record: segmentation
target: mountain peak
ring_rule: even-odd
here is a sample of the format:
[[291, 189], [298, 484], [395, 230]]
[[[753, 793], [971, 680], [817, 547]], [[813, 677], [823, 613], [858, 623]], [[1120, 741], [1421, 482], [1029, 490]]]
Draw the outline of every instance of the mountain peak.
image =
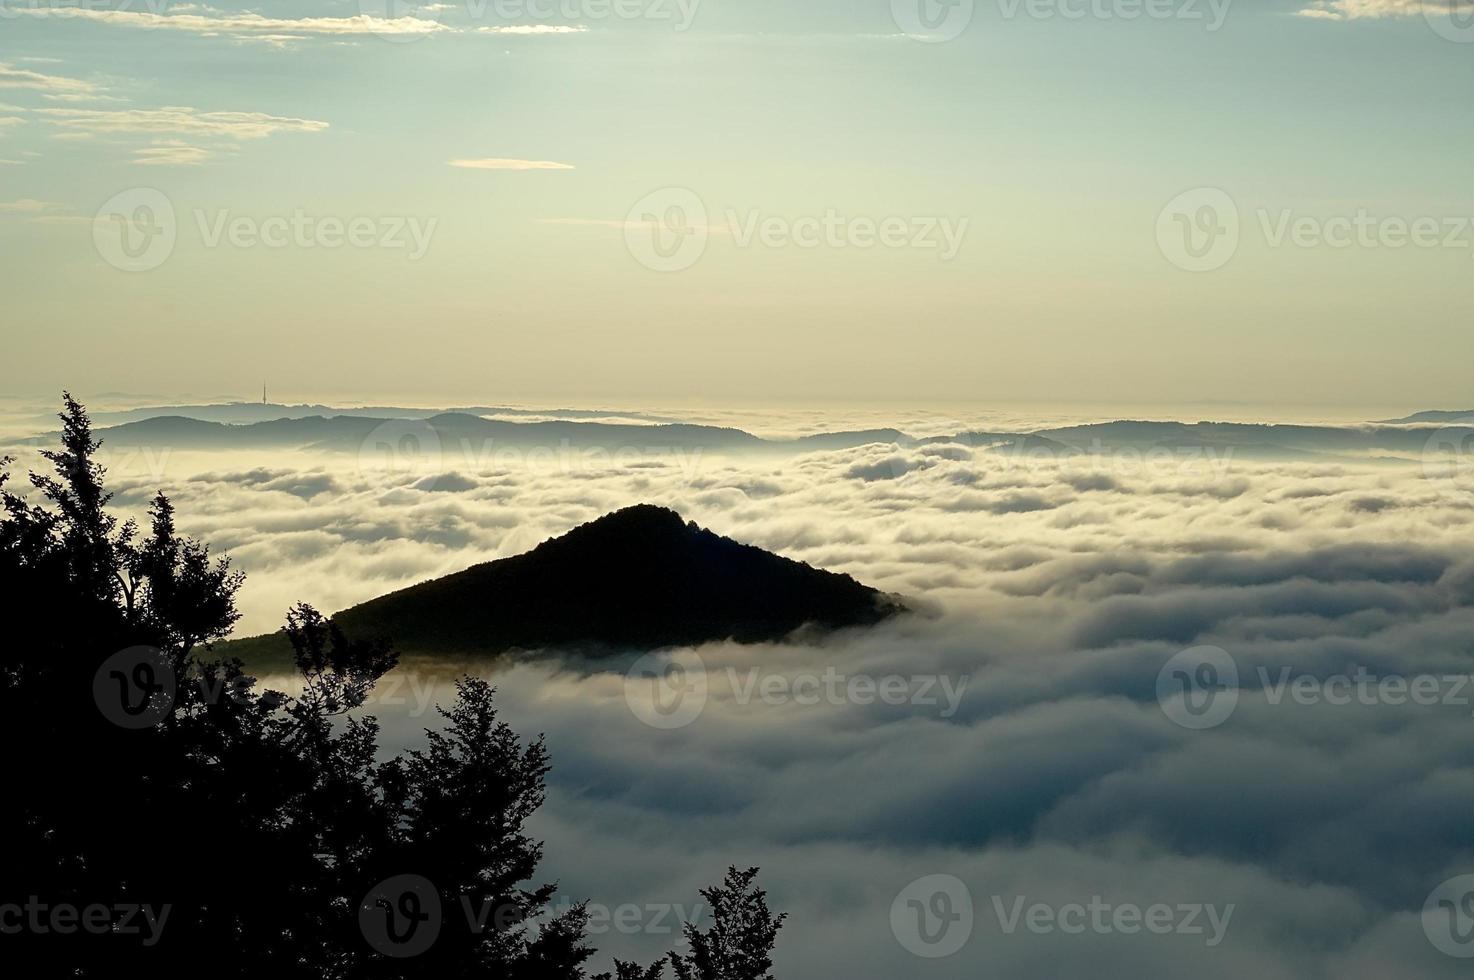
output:
[[504, 651], [573, 648], [597, 652], [652, 649], [731, 639], [740, 642], [777, 641], [806, 626], [828, 629], [874, 624], [905, 609], [899, 602], [845, 575], [826, 571], [721, 536], [664, 507], [643, 503], [615, 511], [544, 542], [527, 553], [483, 564], [346, 609], [333, 618], [352, 634], [382, 636], [407, 653], [499, 653]]
[[568, 534], [578, 534], [585, 531], [599, 530], [603, 531], [614, 530], [626, 532], [653, 532], [696, 529], [694, 522], [688, 523], [675, 510], [654, 504], [640, 503], [611, 512], [575, 528]]

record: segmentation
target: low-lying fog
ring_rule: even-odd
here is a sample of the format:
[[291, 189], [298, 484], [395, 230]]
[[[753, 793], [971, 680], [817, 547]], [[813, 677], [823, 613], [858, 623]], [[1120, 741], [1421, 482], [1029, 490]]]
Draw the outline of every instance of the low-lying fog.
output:
[[[676, 697], [651, 709], [643, 675], [550, 661], [502, 670], [495, 677], [504, 718], [526, 737], [545, 731], [553, 759], [549, 799], [534, 827], [547, 843], [542, 877], [609, 910], [600, 956], [650, 959], [677, 943], [676, 926], [729, 864], [759, 865], [774, 908], [791, 914], [776, 952], [779, 977], [1367, 977], [1464, 977], [1468, 944], [1474, 911], [1433, 894], [1445, 880], [1474, 872], [1474, 538], [1474, 481], [1435, 465], [1261, 464], [1195, 454], [1050, 460], [953, 443], [906, 450], [884, 444], [753, 462], [699, 454], [496, 458], [447, 469], [313, 453], [132, 455], [111, 460], [118, 507], [139, 513], [159, 486], [174, 497], [182, 526], [247, 571], [238, 636], [269, 631], [298, 599], [332, 611], [405, 585], [526, 549], [577, 524], [636, 501], [663, 504], [718, 532], [912, 598], [925, 613], [813, 645], [708, 646], [668, 655], [685, 668]], [[463, 664], [391, 674], [374, 700], [386, 751], [416, 745]]]

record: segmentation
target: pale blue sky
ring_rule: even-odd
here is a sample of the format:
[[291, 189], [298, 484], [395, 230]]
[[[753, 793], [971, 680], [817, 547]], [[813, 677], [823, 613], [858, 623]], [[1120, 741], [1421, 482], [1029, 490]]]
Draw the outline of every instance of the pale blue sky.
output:
[[[889, 0], [701, 0], [686, 31], [674, 0], [643, 19], [604, 17], [598, 0], [556, 0], [579, 14], [506, 21], [491, 2], [377, 11], [429, 36], [414, 41], [363, 33], [358, 3], [271, 3], [226, 9], [115, 2], [68, 10], [0, 0], [0, 160], [0, 239], [8, 352], [22, 389], [253, 391], [266, 376], [283, 396], [588, 401], [682, 399], [1242, 401], [1466, 407], [1474, 401], [1462, 362], [1474, 299], [1474, 193], [1469, 178], [1474, 29], [1424, 18], [1415, 0], [1336, 0], [1308, 18], [1299, 0], [1161, 3], [1170, 17], [1121, 18], [1135, 0], [1055, 1], [979, 2], [957, 38], [935, 43], [902, 36]], [[1187, 272], [1158, 234], [1167, 202], [1197, 187], [1223, 190], [1241, 218], [1237, 251], [1210, 271]], [[628, 238], [646, 233], [632, 207], [669, 187], [697, 195], [705, 250], [679, 268], [658, 269]], [[134, 207], [134, 188], [160, 191], [174, 212], [172, 246], [144, 271], [120, 271], [95, 215]], [[1436, 219], [1438, 246], [1296, 244], [1271, 239], [1276, 222], [1357, 216], [1377, 223]], [[256, 231], [301, 212], [309, 230], [278, 248], [211, 235], [239, 218]], [[326, 219], [371, 219], [370, 246], [309, 247]], [[905, 221], [905, 244], [860, 248], [852, 222]], [[539, 161], [573, 169], [479, 169], [450, 166], [452, 160]], [[838, 237], [801, 247], [803, 221], [841, 220]], [[772, 218], [778, 238], [745, 240], [743, 228]], [[531, 23], [587, 30], [508, 34]], [[312, 23], [263, 25], [239, 12]]]

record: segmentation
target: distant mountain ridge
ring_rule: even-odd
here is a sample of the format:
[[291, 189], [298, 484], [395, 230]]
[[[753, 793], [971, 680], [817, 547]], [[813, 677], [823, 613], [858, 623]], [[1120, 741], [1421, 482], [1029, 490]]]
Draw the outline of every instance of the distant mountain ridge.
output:
[[[1290, 424], [1122, 420], [1017, 432], [973, 431], [918, 438], [894, 428], [825, 432], [786, 439], [763, 438], [737, 428], [679, 422], [622, 422], [569, 419], [518, 421], [483, 418], [479, 411], [391, 410], [408, 414], [384, 417], [367, 414], [372, 409], [354, 409], [326, 415], [302, 415], [236, 423], [190, 417], [156, 415], [97, 430], [109, 448], [160, 447], [200, 450], [257, 449], [301, 449], [372, 454], [395, 440], [407, 438], [444, 450], [448, 459], [476, 460], [497, 447], [563, 450], [709, 451], [719, 453], [789, 453], [844, 450], [877, 443], [909, 448], [957, 441], [983, 451], [1064, 455], [1121, 452], [1197, 452], [1265, 461], [1391, 459], [1415, 459], [1451, 440], [1474, 439], [1474, 412], [1424, 412], [1398, 420], [1339, 426]], [[228, 408], [272, 411], [277, 407], [239, 405]]]
[[1474, 409], [1464, 411], [1452, 410], [1436, 410], [1422, 411], [1399, 419], [1385, 420], [1377, 424], [1403, 424], [1461, 422], [1474, 423]]
[[651, 415], [647, 413], [563, 408], [542, 410], [492, 406], [471, 406], [427, 409], [411, 407], [381, 406], [334, 407], [322, 404], [288, 404], [257, 402], [232, 402], [220, 404], [157, 406], [91, 413], [94, 423], [115, 425], [163, 417], [180, 417], [238, 425], [286, 419], [345, 416], [385, 419], [421, 419], [446, 414], [529, 416], [578, 420], [617, 418], [668, 423], [683, 421], [674, 417]]
[[779, 640], [806, 626], [823, 630], [872, 625], [906, 610], [901, 602], [845, 575], [820, 569], [726, 538], [687, 522], [670, 509], [644, 504], [619, 510], [546, 541], [524, 554], [485, 563], [354, 606], [331, 617], [352, 636], [385, 637], [407, 655], [496, 654], [517, 650], [564, 649], [598, 653], [654, 649], [730, 639], [746, 643]]
[[736, 428], [686, 423], [638, 424], [559, 420], [523, 422], [489, 419], [464, 413], [442, 413], [417, 419], [387, 419], [352, 415], [314, 416], [237, 424], [201, 420], [182, 416], [159, 416], [100, 429], [97, 433], [110, 447], [167, 446], [186, 449], [310, 449], [350, 452], [373, 452], [375, 441], [415, 437], [458, 452], [493, 445], [527, 448], [690, 450], [731, 451], [809, 451], [848, 448], [880, 441], [914, 444], [918, 441], [894, 429], [825, 433], [788, 440], [768, 440]]
[[669, 448], [755, 447], [764, 441], [742, 430], [690, 424], [624, 424], [570, 421], [511, 422], [458, 413], [443, 413], [418, 419], [388, 419], [350, 415], [289, 418], [235, 425], [176, 416], [155, 417], [99, 430], [98, 435], [114, 446], [169, 445], [181, 448], [299, 448], [349, 452], [372, 451], [376, 438], [392, 440], [405, 436], [433, 437], [443, 447], [477, 446], [489, 442], [512, 446], [568, 446], [572, 448], [646, 446]]

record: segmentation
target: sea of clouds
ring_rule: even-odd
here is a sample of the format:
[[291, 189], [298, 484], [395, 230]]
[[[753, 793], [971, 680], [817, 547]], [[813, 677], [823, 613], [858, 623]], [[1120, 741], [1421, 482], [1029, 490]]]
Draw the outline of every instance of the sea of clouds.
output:
[[[580, 523], [634, 502], [660, 503], [717, 532], [909, 597], [918, 612], [873, 629], [802, 642], [668, 651], [680, 703], [652, 714], [643, 692], [649, 661], [527, 663], [494, 672], [504, 718], [526, 737], [545, 732], [555, 769], [534, 831], [547, 841], [543, 878], [611, 913], [596, 940], [602, 955], [649, 960], [680, 942], [674, 930], [728, 865], [759, 865], [774, 908], [790, 914], [776, 951], [778, 977], [1155, 977], [1358, 978], [1467, 976], [1474, 950], [1474, 885], [1439, 886], [1474, 872], [1474, 681], [1474, 581], [1474, 487], [1420, 466], [1342, 463], [1254, 463], [1206, 456], [1051, 458], [948, 442], [757, 458], [645, 453], [627, 457], [503, 458], [431, 468], [311, 453], [137, 455], [111, 459], [117, 507], [139, 513], [160, 486], [175, 499], [183, 527], [246, 570], [241, 636], [275, 629], [289, 603], [305, 599], [329, 611], [485, 560], [521, 552]], [[418, 745], [459, 670], [489, 671], [483, 664], [391, 674], [373, 703], [387, 752]], [[1211, 711], [1171, 687], [1180, 678], [1218, 684], [1236, 672]]]

